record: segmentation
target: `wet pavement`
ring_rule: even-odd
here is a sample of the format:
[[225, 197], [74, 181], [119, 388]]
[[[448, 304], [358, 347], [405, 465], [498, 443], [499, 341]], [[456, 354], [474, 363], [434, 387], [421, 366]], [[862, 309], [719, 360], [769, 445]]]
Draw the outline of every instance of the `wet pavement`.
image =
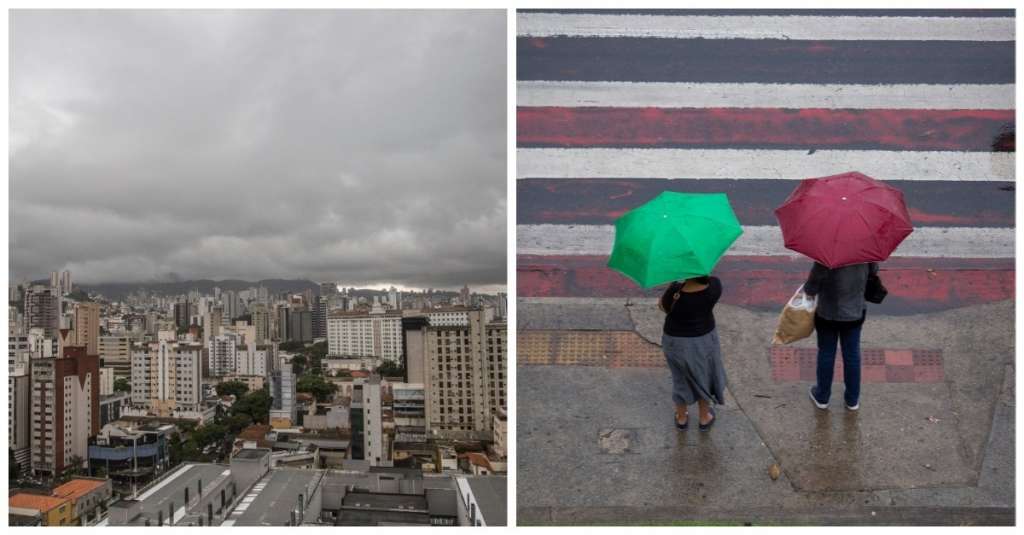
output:
[[[900, 524], [910, 519], [929, 524], [1004, 524], [1014, 519], [1014, 398], [1013, 303], [1009, 301], [917, 316], [869, 316], [861, 344], [901, 370], [910, 368], [915, 350], [941, 350], [941, 360], [929, 363], [941, 372], [941, 380], [913, 381], [913, 374], [892, 374], [862, 385], [861, 410], [853, 413], [842, 407], [842, 381], [835, 383], [830, 410], [816, 410], [807, 397], [808, 380], [774, 372], [769, 340], [777, 315], [720, 304], [716, 311], [729, 380], [729, 397], [710, 433], [673, 428], [669, 374], [656, 356], [662, 317], [651, 300], [578, 300], [567, 302], [552, 300], [519, 305], [520, 338], [549, 338], [549, 342], [519, 347], [518, 390], [518, 521], [522, 523], [667, 523]], [[618, 343], [580, 344], [573, 338], [601, 334], [614, 338], [627, 335], [646, 339], [645, 347]], [[769, 473], [774, 463], [780, 467], [777, 481]], [[626, 359], [629, 352], [641, 352], [644, 358]], [[814, 347], [808, 339], [793, 346]], [[558, 353], [544, 361], [542, 353]]]

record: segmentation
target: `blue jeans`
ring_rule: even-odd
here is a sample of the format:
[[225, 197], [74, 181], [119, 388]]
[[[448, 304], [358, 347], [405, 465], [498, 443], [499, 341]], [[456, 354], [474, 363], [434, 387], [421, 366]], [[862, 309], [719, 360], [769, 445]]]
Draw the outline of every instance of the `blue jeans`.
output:
[[817, 361], [817, 384], [815, 390], [815, 396], [820, 403], [829, 403], [834, 373], [835, 360], [837, 349], [837, 343], [841, 343], [842, 352], [845, 390], [844, 397], [846, 403], [851, 406], [857, 405], [859, 401], [861, 374], [861, 363], [860, 340], [862, 324], [848, 327], [838, 327], [816, 320], [816, 327], [818, 348]]

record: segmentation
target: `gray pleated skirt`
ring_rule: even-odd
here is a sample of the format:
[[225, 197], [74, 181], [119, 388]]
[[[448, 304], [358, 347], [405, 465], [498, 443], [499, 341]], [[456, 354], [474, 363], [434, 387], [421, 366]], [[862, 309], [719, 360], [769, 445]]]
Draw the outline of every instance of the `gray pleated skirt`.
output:
[[674, 337], [663, 333], [662, 348], [672, 375], [673, 386], [672, 395], [674, 403], [690, 405], [701, 399], [711, 401], [717, 404], [724, 404], [726, 377], [724, 366], [722, 362], [720, 344], [717, 329], [698, 337]]

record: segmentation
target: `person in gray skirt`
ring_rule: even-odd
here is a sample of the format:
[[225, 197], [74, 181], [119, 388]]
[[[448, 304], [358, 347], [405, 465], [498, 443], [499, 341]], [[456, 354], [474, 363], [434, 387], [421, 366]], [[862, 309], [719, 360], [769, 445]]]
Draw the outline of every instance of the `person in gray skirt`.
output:
[[726, 378], [713, 310], [722, 293], [722, 282], [716, 277], [702, 276], [670, 284], [659, 302], [660, 309], [666, 313], [663, 331], [662, 346], [672, 377], [672, 397], [675, 404], [674, 422], [677, 428], [683, 430], [688, 428], [688, 407], [696, 403], [699, 410], [699, 428], [703, 431], [709, 430], [717, 417], [711, 403], [723, 404]]

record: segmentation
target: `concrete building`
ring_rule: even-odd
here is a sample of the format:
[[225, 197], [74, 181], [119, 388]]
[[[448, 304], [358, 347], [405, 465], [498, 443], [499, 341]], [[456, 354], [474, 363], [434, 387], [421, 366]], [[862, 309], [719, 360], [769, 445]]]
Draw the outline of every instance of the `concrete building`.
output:
[[336, 312], [330, 315], [327, 322], [328, 355], [338, 357], [376, 357], [400, 365], [402, 357], [402, 316], [400, 311], [385, 311], [379, 307], [368, 312]]
[[208, 354], [208, 374], [212, 377], [217, 377], [236, 373], [237, 347], [240, 343], [240, 337], [233, 333], [227, 333], [215, 336], [209, 338], [207, 346]]
[[27, 329], [36, 328], [43, 329], [44, 336], [48, 338], [57, 338], [57, 332], [60, 327], [61, 303], [61, 296], [58, 290], [53, 287], [41, 285], [34, 285], [26, 289], [24, 296], [24, 321]]
[[273, 399], [269, 415], [270, 425], [275, 428], [286, 428], [291, 427], [297, 422], [297, 407], [295, 399], [296, 379], [289, 366], [275, 371], [271, 374], [271, 383], [270, 392]]
[[147, 424], [140, 426], [124, 426], [113, 423], [105, 424], [89, 446], [89, 471], [92, 476], [103, 475], [111, 480], [115, 489], [122, 494], [136, 496], [138, 489], [167, 470], [170, 462], [169, 443], [176, 429], [173, 425], [161, 425]]
[[95, 355], [87, 355], [84, 347], [69, 346], [63, 348], [62, 358], [45, 358], [33, 360], [31, 368], [32, 388], [32, 404], [31, 461], [33, 473], [44, 477], [55, 478], [60, 476], [73, 458], [87, 459], [88, 440], [99, 431], [99, 358]]
[[69, 500], [52, 496], [20, 492], [9, 496], [9, 507], [12, 512], [17, 511], [18, 516], [26, 516], [30, 514], [39, 517], [41, 526], [74, 526], [72, 519], [73, 508]]
[[407, 383], [393, 383], [391, 387], [392, 399], [392, 410], [395, 427], [395, 442], [425, 442], [428, 437], [426, 430], [425, 388], [423, 384]]
[[31, 423], [31, 377], [24, 368], [17, 374], [9, 373], [8, 380], [8, 426], [9, 448], [14, 454], [15, 462], [19, 464], [23, 473], [28, 472], [31, 467], [30, 437]]
[[453, 307], [445, 307], [435, 308], [424, 311], [429, 320], [431, 326], [439, 327], [448, 326], [467, 326], [469, 321], [469, 313], [471, 309], [466, 306], [455, 306]]
[[494, 413], [493, 432], [494, 439], [492, 447], [492, 451], [499, 459], [503, 459], [507, 457], [507, 442], [508, 438], [507, 415], [505, 408], [500, 408]]
[[427, 422], [430, 431], [441, 433], [452, 431], [492, 431], [494, 411], [506, 408], [507, 326], [505, 322], [485, 322], [486, 315], [484, 310], [475, 310], [469, 313], [469, 326], [427, 327], [424, 345], [425, 355]]
[[288, 330], [288, 341], [293, 341], [305, 343], [312, 342], [314, 337], [313, 332], [313, 315], [311, 311], [305, 310], [291, 310], [288, 316], [289, 325]]
[[115, 379], [120, 378], [130, 379], [131, 375], [131, 342], [129, 337], [125, 336], [100, 336], [97, 345], [101, 368], [111, 368], [114, 372]]
[[85, 346], [87, 354], [94, 355], [99, 355], [98, 350], [100, 315], [100, 307], [99, 303], [91, 302], [82, 302], [76, 304], [74, 310], [74, 319], [76, 340], [76, 344]]
[[130, 398], [130, 394], [126, 392], [115, 393], [100, 396], [100, 428], [112, 422], [120, 419], [122, 415], [127, 413], [131, 403]]
[[326, 338], [326, 323], [328, 311], [328, 297], [323, 295], [314, 297], [311, 314], [312, 326], [312, 338]]
[[202, 364], [202, 346], [173, 341], [166, 339], [150, 344], [143, 350], [133, 352], [132, 361], [132, 385], [131, 398], [133, 406], [143, 408], [151, 415], [169, 417], [184, 413], [201, 413], [202, 405], [201, 376]]
[[463, 525], [486, 527], [507, 526], [507, 478], [492, 476], [468, 476], [456, 478], [458, 494], [462, 509], [468, 516], [467, 522]]
[[392, 462], [390, 441], [383, 431], [383, 407], [381, 401], [381, 381], [379, 376], [372, 376], [365, 379], [357, 379], [354, 384], [350, 414], [353, 444], [352, 445], [353, 459], [366, 460], [370, 466], [391, 466]]
[[101, 512], [105, 511], [107, 505], [112, 496], [112, 489], [111, 480], [104, 478], [87, 478], [77, 477], [53, 489], [51, 495], [56, 498], [65, 499], [70, 503], [72, 510], [71, 525], [84, 526], [93, 525], [99, 518]]
[[255, 339], [251, 343], [260, 344], [264, 344], [271, 338], [270, 333], [270, 320], [268, 311], [266, 305], [262, 304], [258, 304], [252, 307], [251, 316], [251, 323], [254, 328], [255, 334]]
[[174, 322], [177, 329], [183, 329], [189, 326], [191, 315], [190, 304], [188, 300], [186, 300], [175, 303], [173, 309]]
[[108, 396], [114, 394], [114, 381], [115, 383], [114, 371], [112, 368], [100, 367], [100, 396]]

